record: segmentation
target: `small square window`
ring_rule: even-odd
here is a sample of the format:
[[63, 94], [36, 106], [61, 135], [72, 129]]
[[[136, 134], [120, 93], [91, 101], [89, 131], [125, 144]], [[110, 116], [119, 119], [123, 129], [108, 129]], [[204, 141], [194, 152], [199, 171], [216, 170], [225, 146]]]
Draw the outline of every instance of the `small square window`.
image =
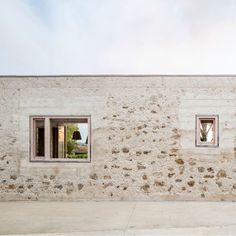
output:
[[69, 161], [78, 162], [90, 162], [90, 116], [84, 116], [82, 117], [31, 117], [31, 161], [42, 161], [71, 162]]
[[218, 147], [219, 145], [218, 123], [218, 115], [196, 115], [196, 138], [195, 142], [197, 147]]

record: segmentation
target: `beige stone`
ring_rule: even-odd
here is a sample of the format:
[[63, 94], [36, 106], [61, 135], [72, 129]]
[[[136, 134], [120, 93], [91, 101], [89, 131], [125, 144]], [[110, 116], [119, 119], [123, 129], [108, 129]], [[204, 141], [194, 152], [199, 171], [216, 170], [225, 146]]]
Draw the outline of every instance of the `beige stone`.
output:
[[[90, 200], [212, 200], [236, 200], [235, 182], [236, 176], [235, 165], [236, 151], [236, 77], [232, 76], [133, 76], [79, 76], [51, 77], [2, 77], [0, 79], [0, 112], [1, 116], [0, 127], [0, 200]], [[29, 162], [29, 115], [91, 115], [91, 163], [37, 163]], [[195, 114], [219, 114], [219, 147], [213, 148], [195, 147]]]

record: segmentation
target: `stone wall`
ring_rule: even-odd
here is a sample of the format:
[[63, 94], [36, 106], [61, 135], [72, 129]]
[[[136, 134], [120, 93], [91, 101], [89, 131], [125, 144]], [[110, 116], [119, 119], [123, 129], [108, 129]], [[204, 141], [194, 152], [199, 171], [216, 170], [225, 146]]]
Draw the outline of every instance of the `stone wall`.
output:
[[[236, 77], [218, 76], [123, 76], [75, 76], [71, 77], [0, 77], [0, 84], [0, 196], [0, 200], [76, 200], [86, 199], [107, 200], [236, 200]], [[29, 115], [91, 115], [92, 135], [92, 144], [91, 163], [29, 163]], [[195, 114], [219, 114], [219, 148], [195, 148]]]

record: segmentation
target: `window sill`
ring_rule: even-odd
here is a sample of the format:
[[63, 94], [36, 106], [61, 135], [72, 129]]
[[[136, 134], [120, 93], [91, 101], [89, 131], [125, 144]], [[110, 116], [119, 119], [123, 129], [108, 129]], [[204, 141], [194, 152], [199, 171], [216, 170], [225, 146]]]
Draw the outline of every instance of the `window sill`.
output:
[[61, 159], [57, 158], [59, 159], [34, 159], [30, 160], [30, 162], [34, 162], [38, 163], [36, 162], [45, 163], [89, 163], [92, 161], [89, 159], [78, 159], [80, 160], [76, 159]]
[[206, 143], [202, 144], [204, 143], [199, 143], [194, 146], [198, 147], [211, 148], [218, 148], [219, 146], [219, 144]]

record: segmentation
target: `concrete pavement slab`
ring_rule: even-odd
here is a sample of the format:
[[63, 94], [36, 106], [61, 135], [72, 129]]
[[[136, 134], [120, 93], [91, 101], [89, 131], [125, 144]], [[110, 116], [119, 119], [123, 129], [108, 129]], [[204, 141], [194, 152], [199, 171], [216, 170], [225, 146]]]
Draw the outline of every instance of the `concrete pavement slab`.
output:
[[90, 201], [84, 202], [21, 202], [0, 202], [0, 235], [22, 235], [20, 234], [39, 236], [45, 235], [52, 236], [62, 235], [79, 236], [86, 235], [88, 236], [101, 235], [121, 236], [162, 235], [236, 235], [236, 203], [232, 202], [134, 202], [106, 201], [100, 202]]

